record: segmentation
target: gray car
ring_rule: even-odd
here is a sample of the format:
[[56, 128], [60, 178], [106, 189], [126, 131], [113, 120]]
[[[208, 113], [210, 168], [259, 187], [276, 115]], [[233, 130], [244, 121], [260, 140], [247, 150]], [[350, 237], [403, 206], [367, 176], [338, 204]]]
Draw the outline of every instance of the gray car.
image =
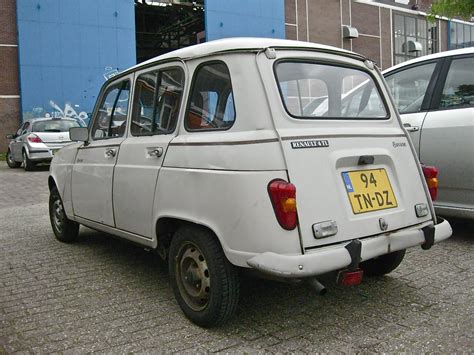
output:
[[434, 202], [437, 213], [443, 215], [474, 219], [474, 47], [439, 53], [414, 59], [388, 69], [383, 73], [390, 89], [405, 128], [409, 132], [420, 159], [423, 164], [436, 166], [439, 170], [438, 198]]
[[16, 133], [7, 135], [7, 139], [11, 139], [7, 153], [7, 163], [10, 168], [18, 168], [23, 165], [24, 169], [28, 171], [32, 170], [37, 163], [50, 162], [57, 150], [70, 143], [69, 133], [69, 129], [73, 127], [80, 127], [81, 125], [78, 121], [71, 119], [38, 118], [25, 120], [21, 125]]

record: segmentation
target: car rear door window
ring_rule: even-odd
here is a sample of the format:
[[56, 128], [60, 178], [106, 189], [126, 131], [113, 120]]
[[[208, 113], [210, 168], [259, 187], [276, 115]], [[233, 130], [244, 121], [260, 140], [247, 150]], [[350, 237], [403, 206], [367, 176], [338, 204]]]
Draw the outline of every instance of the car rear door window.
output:
[[399, 112], [403, 114], [420, 112], [425, 96], [427, 89], [436, 66], [436, 62], [420, 65], [403, 70], [387, 76], [386, 80], [395, 102], [395, 104]]
[[233, 124], [236, 116], [230, 74], [226, 65], [222, 62], [211, 62], [200, 66], [196, 71], [193, 82], [185, 123], [186, 129], [190, 131], [207, 130], [224, 130], [230, 128]]
[[125, 80], [108, 87], [104, 94], [92, 128], [92, 136], [94, 140], [117, 137], [122, 137], [125, 132], [127, 118], [130, 90], [130, 84], [129, 80]]
[[469, 107], [474, 107], [474, 58], [472, 57], [453, 59], [449, 70], [443, 90], [440, 104], [440, 108], [447, 108], [451, 109]]
[[138, 77], [135, 84], [134, 107], [132, 117], [131, 133], [135, 136], [142, 135], [165, 134], [173, 132], [176, 126], [183, 91], [184, 81], [184, 75], [181, 69], [177, 68], [168, 68], [170, 69], [159, 70], [143, 74]]
[[30, 122], [28, 121], [24, 123], [23, 123], [22, 127], [21, 125], [18, 131], [17, 130], [17, 134], [18, 136], [23, 134], [26, 133], [26, 132], [30, 126]]

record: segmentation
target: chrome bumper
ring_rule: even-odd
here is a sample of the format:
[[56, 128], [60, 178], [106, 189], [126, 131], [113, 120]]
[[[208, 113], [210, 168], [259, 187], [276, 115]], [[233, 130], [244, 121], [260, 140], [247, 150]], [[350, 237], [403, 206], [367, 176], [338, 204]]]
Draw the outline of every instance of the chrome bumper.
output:
[[[353, 258], [346, 246], [352, 242], [350, 241], [327, 247], [324, 247], [308, 252], [304, 255], [285, 255], [268, 252], [256, 255], [247, 261], [247, 265], [264, 273], [286, 278], [297, 278], [310, 277], [345, 268], [351, 264]], [[427, 223], [416, 228], [406, 229], [400, 231], [359, 240], [361, 245], [360, 252], [360, 260], [363, 261], [392, 252], [420, 245], [424, 246], [425, 249], [431, 247], [429, 239], [434, 237], [433, 242], [436, 243], [451, 237], [452, 230], [448, 221], [444, 220], [433, 227], [432, 223]], [[426, 235], [431, 233], [431, 237]]]

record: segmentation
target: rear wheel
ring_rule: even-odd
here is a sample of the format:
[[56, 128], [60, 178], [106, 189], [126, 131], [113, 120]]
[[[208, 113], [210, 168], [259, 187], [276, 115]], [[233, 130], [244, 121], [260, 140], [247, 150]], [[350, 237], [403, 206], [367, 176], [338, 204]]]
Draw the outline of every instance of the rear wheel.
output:
[[62, 201], [58, 191], [56, 187], [53, 187], [50, 193], [49, 204], [49, 212], [51, 225], [54, 233], [57, 240], [67, 243], [73, 242], [77, 239], [79, 228], [79, 224], [75, 222], [68, 219], [65, 213]]
[[33, 170], [35, 166], [34, 162], [29, 159], [27, 154], [26, 151], [23, 151], [23, 166], [25, 171], [31, 171]]
[[10, 168], [18, 168], [22, 165], [21, 164], [20, 162], [16, 162], [13, 158], [13, 155], [10, 149], [8, 149], [6, 158], [7, 164]]
[[175, 234], [171, 243], [169, 255], [169, 264], [171, 283], [177, 302], [186, 316], [193, 322], [200, 326], [211, 327], [225, 323], [234, 313], [237, 307], [239, 295], [239, 284], [238, 273], [235, 267], [229, 263], [224, 254], [220, 245], [214, 236], [209, 232], [200, 228], [186, 226], [179, 229]]
[[380, 256], [376, 258], [365, 261], [360, 264], [360, 266], [363, 270], [365, 275], [370, 276], [381, 276], [389, 273], [396, 269], [400, 265], [404, 258], [406, 250], [401, 250]]

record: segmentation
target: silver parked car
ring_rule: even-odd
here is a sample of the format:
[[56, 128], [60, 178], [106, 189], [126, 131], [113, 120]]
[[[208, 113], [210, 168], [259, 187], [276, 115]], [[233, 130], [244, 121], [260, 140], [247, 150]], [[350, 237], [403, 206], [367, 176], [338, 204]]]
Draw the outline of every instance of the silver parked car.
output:
[[32, 170], [37, 163], [44, 162], [50, 162], [55, 152], [67, 144], [71, 143], [69, 136], [69, 129], [73, 127], [81, 127], [80, 123], [73, 119], [63, 119], [40, 118], [25, 120], [21, 125], [16, 133], [5, 136], [11, 140], [7, 153], [7, 163], [10, 168], [17, 168], [23, 165], [24, 169], [28, 171]]
[[420, 159], [423, 164], [436, 166], [439, 170], [438, 197], [434, 203], [437, 213], [443, 215], [474, 219], [474, 48], [465, 48], [422, 57], [397, 65], [383, 72], [406, 130], [409, 132]]

